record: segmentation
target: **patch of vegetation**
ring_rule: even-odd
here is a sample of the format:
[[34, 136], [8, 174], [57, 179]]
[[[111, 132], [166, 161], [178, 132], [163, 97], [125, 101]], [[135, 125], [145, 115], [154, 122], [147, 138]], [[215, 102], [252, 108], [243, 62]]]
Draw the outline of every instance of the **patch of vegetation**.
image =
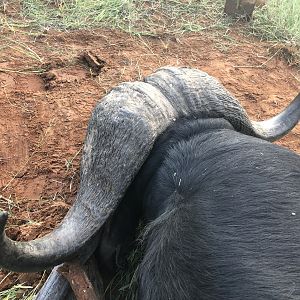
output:
[[[22, 300], [34, 300], [38, 290], [45, 277], [45, 272], [44, 272], [38, 284], [34, 287], [22, 284], [17, 284], [8, 289], [0, 291], [0, 299], [3, 300], [17, 300], [15, 299]], [[0, 287], [4, 281], [13, 273], [9, 272], [1, 281], [0, 279]]]
[[[21, 23], [15, 20], [8, 20], [4, 13], [0, 20], [3, 25], [15, 24], [25, 24], [41, 29], [54, 28], [64, 30], [101, 27], [120, 29], [133, 34], [153, 35], [162, 34], [169, 34], [189, 32], [200, 32], [206, 29], [224, 29], [231, 25], [233, 21], [223, 15], [225, 0], [120, 0], [20, 0], [21, 13], [25, 22]], [[268, 0], [266, 5], [255, 9], [253, 19], [247, 27], [254, 34], [264, 40], [291, 42], [300, 45], [300, 0]]]
[[260, 9], [256, 9], [254, 15], [253, 21], [251, 23], [251, 27], [254, 34], [266, 40], [277, 41], [291, 42], [296, 44], [300, 44], [300, 0], [268, 0], [267, 5], [266, 5]]
[[110, 299], [121, 300], [137, 300], [137, 288], [138, 290], [137, 277], [138, 267], [142, 260], [145, 251], [144, 246], [143, 239], [144, 229], [144, 225], [141, 221], [137, 230], [137, 236], [136, 240], [135, 245], [128, 255], [126, 261], [126, 267], [119, 270], [106, 289], [105, 295], [110, 297]]
[[138, 247], [137, 249], [134, 249], [128, 258], [128, 269], [120, 270], [107, 288], [105, 292], [106, 296], [110, 296], [110, 299], [121, 300], [133, 300], [137, 299], [137, 272], [138, 266], [142, 258], [143, 251]]
[[150, 35], [160, 33], [172, 33], [190, 31], [200, 31], [207, 28], [215, 28], [224, 27], [224, 20], [222, 17], [222, 12], [223, 0], [214, 1], [208, 0], [199, 1], [191, 0], [171, 0], [161, 1], [153, 0], [145, 1], [123, 0], [22, 0], [22, 13], [25, 18], [32, 20], [33, 24], [41, 28], [56, 28], [65, 30], [82, 28], [103, 27], [116, 28], [124, 30], [131, 33]]
[[133, 1], [131, 0], [52, 0], [24, 0], [22, 3], [23, 15], [27, 18], [31, 19], [36, 26], [43, 28], [74, 29], [95, 27], [110, 24], [116, 27], [127, 19], [131, 18]]
[[[34, 298], [34, 296], [33, 287], [29, 286], [24, 286], [26, 285], [18, 284], [20, 285], [16, 285], [11, 288], [7, 290], [3, 291], [0, 292], [0, 299], [5, 300], [13, 300], [17, 299], [26, 300], [33, 300]], [[21, 295], [21, 299], [20, 297]]]

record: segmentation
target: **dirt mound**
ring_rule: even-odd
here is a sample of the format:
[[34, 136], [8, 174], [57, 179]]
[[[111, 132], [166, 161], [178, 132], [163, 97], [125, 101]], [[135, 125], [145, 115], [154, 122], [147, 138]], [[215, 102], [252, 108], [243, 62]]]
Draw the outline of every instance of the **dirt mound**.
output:
[[[12, 238], [18, 240], [29, 240], [45, 234], [60, 222], [74, 199], [79, 181], [79, 162], [88, 120], [95, 103], [113, 87], [124, 81], [139, 80], [163, 65], [188, 66], [201, 69], [218, 78], [232, 94], [240, 100], [253, 119], [265, 119], [277, 113], [291, 101], [300, 90], [300, 77], [296, 69], [289, 66], [277, 55], [270, 56], [268, 44], [230, 34], [230, 39], [217, 38], [212, 35], [190, 34], [175, 37], [171, 36], [142, 38], [132, 37], [116, 31], [96, 30], [91, 32], [83, 31], [64, 33], [51, 31], [38, 35], [32, 35], [25, 33], [7, 33], [5, 38], [1, 38], [2, 48], [0, 55], [0, 108], [0, 208], [10, 212], [9, 224], [7, 234]], [[0, 291], [16, 283], [35, 284], [42, 274], [26, 275], [12, 274], [5, 278], [6, 272], [0, 272]], [[278, 143], [300, 153], [300, 125]]]

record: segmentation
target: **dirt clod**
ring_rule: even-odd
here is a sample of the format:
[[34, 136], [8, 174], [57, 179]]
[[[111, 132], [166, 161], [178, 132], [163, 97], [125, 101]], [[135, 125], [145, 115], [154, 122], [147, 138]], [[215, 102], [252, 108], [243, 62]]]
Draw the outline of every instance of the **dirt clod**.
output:
[[100, 58], [95, 54], [91, 52], [83, 52], [79, 57], [80, 60], [91, 70], [91, 74], [94, 76], [95, 76], [99, 75], [104, 66], [105, 66], [106, 62]]

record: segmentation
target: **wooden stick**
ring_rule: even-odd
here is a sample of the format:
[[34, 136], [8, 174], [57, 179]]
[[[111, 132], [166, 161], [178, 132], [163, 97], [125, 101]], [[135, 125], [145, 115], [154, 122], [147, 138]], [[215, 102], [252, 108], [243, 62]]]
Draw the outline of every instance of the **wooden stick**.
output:
[[39, 292], [35, 299], [36, 300], [77, 300], [93, 299], [104, 300], [104, 290], [101, 277], [97, 267], [97, 263], [93, 257], [91, 257], [86, 264], [82, 265], [78, 263], [70, 263], [61, 265], [53, 269], [46, 282]]
[[58, 272], [64, 276], [68, 281], [74, 293], [77, 300], [99, 300], [94, 289], [92, 284], [89, 279], [83, 266], [79, 264], [71, 263], [67, 264], [65, 264], [58, 269]]

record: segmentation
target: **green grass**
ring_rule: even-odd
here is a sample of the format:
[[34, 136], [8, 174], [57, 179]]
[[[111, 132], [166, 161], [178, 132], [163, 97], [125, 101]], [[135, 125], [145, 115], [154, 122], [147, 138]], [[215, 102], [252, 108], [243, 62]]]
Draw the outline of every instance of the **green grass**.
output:
[[[29, 286], [22, 284], [17, 284], [8, 289], [1, 291], [0, 292], [0, 299], [3, 300], [17, 300], [15, 299], [22, 300], [34, 300], [35, 297], [39, 288], [45, 277], [45, 272], [44, 272], [39, 282], [35, 287]], [[12, 273], [8, 273], [0, 282], [0, 286], [5, 280]]]
[[54, 1], [32, 0], [22, 0], [23, 15], [26, 19], [30, 19], [33, 25], [43, 28], [56, 28], [66, 30], [84, 28], [105, 27], [121, 29], [131, 33], [139, 34], [175, 33], [189, 31], [200, 31], [204, 29], [213, 27], [218, 28], [224, 26], [224, 21], [221, 8], [223, 0], [212, 1], [208, 0], [199, 1], [193, 0], [167, 0], [163, 1], [153, 0], [148, 1], [120, 0], [58, 0]]
[[[26, 20], [30, 20], [31, 24], [39, 28], [55, 28], [63, 30], [70, 30], [82, 28], [108, 27], [120, 29], [130, 33], [149, 35], [182, 33], [187, 32], [198, 32], [209, 29], [221, 29], [228, 28], [232, 22], [227, 18], [223, 16], [223, 11], [225, 0], [150, 0], [146, 1], [142, 0], [21, 0], [22, 13]], [[300, 0], [268, 0], [267, 4], [262, 8], [255, 9], [254, 17], [247, 28], [250, 32], [263, 39], [274, 41], [290, 41], [300, 44]]]
[[[134, 34], [154, 35], [161, 34], [175, 34], [187, 32], [199, 32], [209, 29], [215, 30], [228, 28], [232, 24], [232, 20], [223, 16], [223, 11], [225, 0], [146, 0], [21, 0], [21, 13], [25, 22], [10, 18], [4, 14], [0, 18], [0, 25], [16, 28], [20, 26], [29, 26], [41, 29], [54, 28], [62, 30], [86, 29], [98, 27], [115, 28]], [[247, 28], [250, 32], [263, 39], [274, 41], [287, 41], [300, 44], [300, 0], [269, 0], [263, 8], [255, 8], [254, 17]]]
[[16, 285], [11, 288], [7, 290], [3, 291], [0, 292], [0, 299], [3, 300], [12, 300], [16, 299], [29, 300], [33, 300], [34, 298], [34, 296], [33, 287], [29, 286], [24, 286], [26, 285], [18, 284], [20, 285]]
[[252, 29], [254, 34], [264, 39], [274, 41], [285, 41], [294, 43], [300, 45], [300, 0], [268, 0], [267, 5], [262, 8], [255, 11], [254, 18], [251, 24]]
[[49, 28], [53, 27], [61, 29], [74, 29], [95, 27], [103, 25], [110, 24], [117, 27], [122, 23], [129, 18], [131, 18], [133, 0], [79, 0], [53, 1], [31, 0], [24, 0], [22, 3], [23, 15], [33, 21], [33, 24], [43, 28]]

